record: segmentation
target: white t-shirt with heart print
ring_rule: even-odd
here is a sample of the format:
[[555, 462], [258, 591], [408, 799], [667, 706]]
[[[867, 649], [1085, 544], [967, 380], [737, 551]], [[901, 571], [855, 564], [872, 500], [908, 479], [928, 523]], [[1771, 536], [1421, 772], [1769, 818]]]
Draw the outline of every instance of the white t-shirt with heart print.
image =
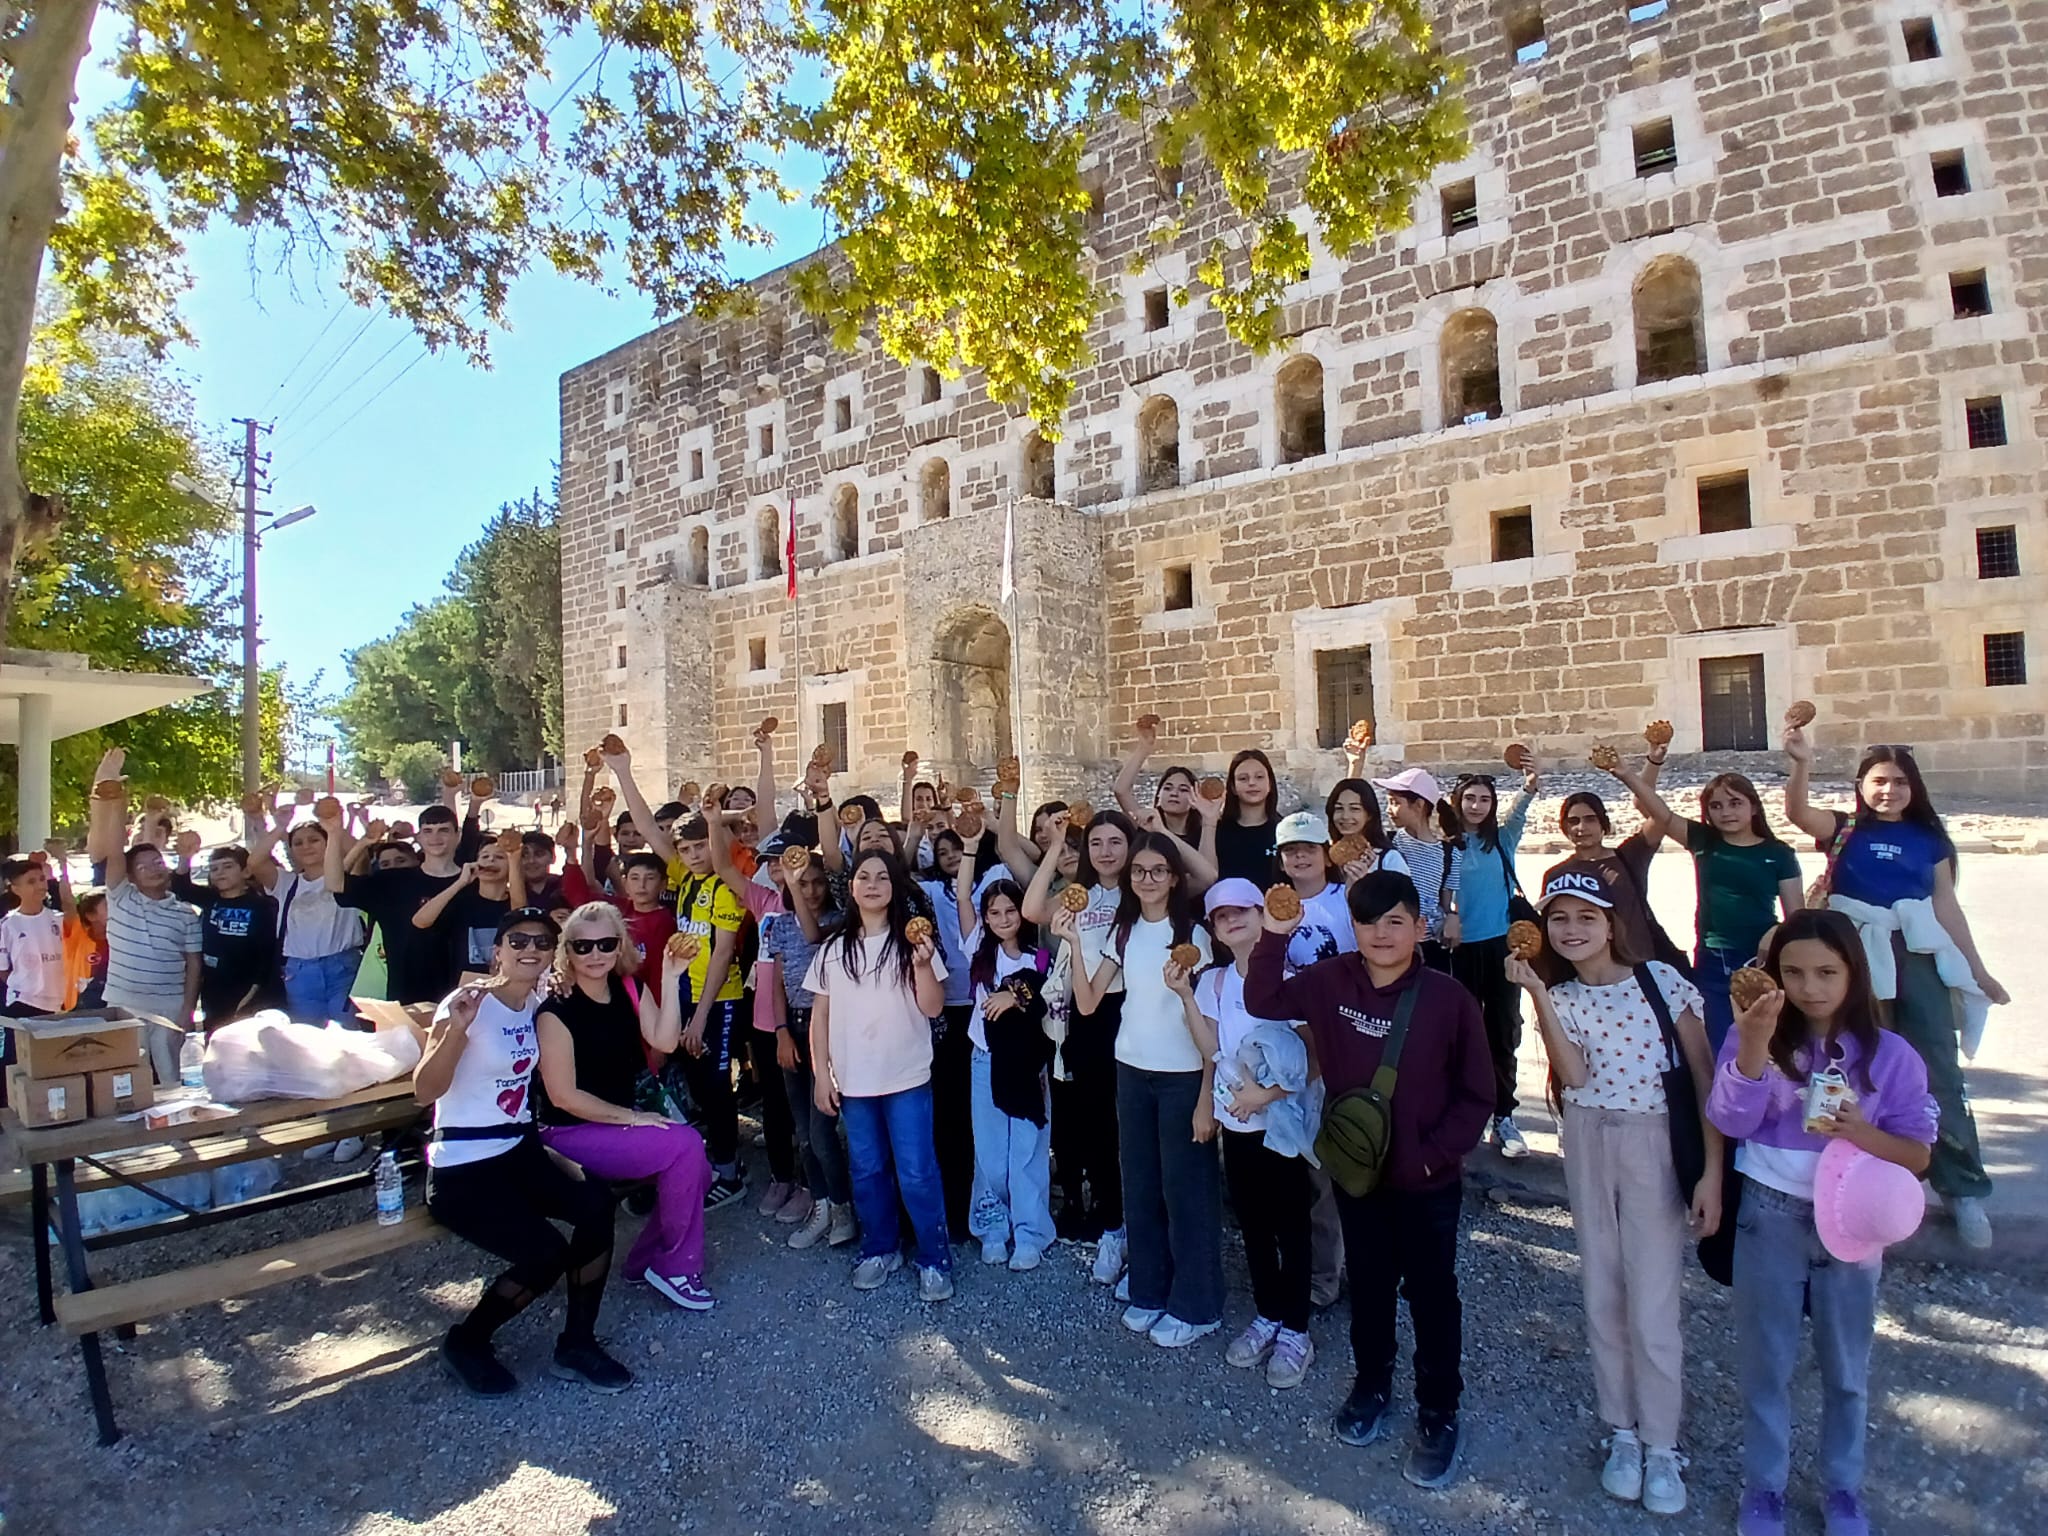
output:
[[[428, 1155], [430, 1167], [445, 1168], [476, 1162], [511, 1150], [534, 1117], [531, 1093], [538, 1052], [535, 1019], [539, 996], [531, 993], [522, 1009], [512, 1009], [493, 994], [485, 994], [468, 1029], [468, 1039], [447, 1091], [434, 1104], [434, 1127], [506, 1127], [508, 1135], [500, 1137], [429, 1142]], [[445, 1000], [436, 1016], [437, 1022], [449, 1012]]]

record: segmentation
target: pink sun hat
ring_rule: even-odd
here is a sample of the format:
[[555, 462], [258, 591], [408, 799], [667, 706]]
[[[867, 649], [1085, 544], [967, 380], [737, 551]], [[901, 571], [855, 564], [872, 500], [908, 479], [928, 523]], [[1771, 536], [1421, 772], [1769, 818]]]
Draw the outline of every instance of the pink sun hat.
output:
[[1814, 1198], [1816, 1227], [1823, 1245], [1833, 1257], [1847, 1263], [1864, 1263], [1879, 1256], [1884, 1249], [1914, 1234], [1925, 1214], [1925, 1201], [1919, 1181], [1908, 1169], [1879, 1158], [1844, 1140], [1834, 1140], [1822, 1151], [1816, 1172]]

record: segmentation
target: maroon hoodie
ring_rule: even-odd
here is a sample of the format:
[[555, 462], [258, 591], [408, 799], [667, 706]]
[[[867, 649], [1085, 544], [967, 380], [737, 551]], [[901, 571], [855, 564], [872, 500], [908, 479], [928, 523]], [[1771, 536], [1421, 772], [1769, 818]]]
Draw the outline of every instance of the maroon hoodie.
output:
[[1287, 935], [1262, 932], [1251, 954], [1244, 989], [1245, 1006], [1253, 1015], [1274, 1020], [1305, 1020], [1311, 1032], [1328, 1098], [1368, 1086], [1381, 1058], [1401, 992], [1420, 988], [1408, 1027], [1391, 1104], [1392, 1136], [1381, 1188], [1416, 1191], [1440, 1187], [1461, 1177], [1463, 1157], [1479, 1144], [1495, 1102], [1494, 1074], [1481, 1011], [1473, 997], [1450, 976], [1427, 969], [1418, 957], [1406, 974], [1385, 990], [1374, 986], [1362, 954], [1348, 953], [1320, 961], [1284, 980]]

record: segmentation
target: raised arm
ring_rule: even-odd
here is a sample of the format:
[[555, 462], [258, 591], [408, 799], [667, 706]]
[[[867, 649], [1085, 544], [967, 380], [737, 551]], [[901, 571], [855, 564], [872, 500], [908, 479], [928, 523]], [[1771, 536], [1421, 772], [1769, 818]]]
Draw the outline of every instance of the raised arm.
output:
[[1054, 913], [1054, 907], [1051, 897], [1051, 887], [1056, 871], [1057, 859], [1049, 853], [1043, 860], [1035, 864], [1025, 889], [1021, 912], [1025, 920], [1043, 925], [1050, 921]]
[[919, 763], [919, 756], [914, 750], [903, 753], [899, 799], [899, 822], [907, 827], [912, 824], [913, 788]]
[[631, 772], [630, 753], [623, 749], [616, 753], [605, 753], [603, 761], [612, 772], [635, 825], [653, 852], [668, 865], [677, 861], [677, 852], [670, 835], [660, 827]]
[[410, 920], [415, 928], [425, 930], [433, 927], [459, 893], [473, 885], [477, 878], [477, 867], [473, 862], [462, 865], [457, 879], [416, 911]]
[[[108, 891], [127, 881], [123, 836], [127, 821], [126, 787], [121, 774], [126, 752], [120, 748], [111, 748], [103, 756], [96, 768], [89, 804], [87, 850], [89, 858], [106, 863]], [[102, 788], [112, 785], [119, 793], [102, 796]]]
[[973, 892], [975, 881], [974, 871], [978, 849], [985, 833], [978, 833], [970, 840], [964, 840], [963, 852], [954, 880], [954, 894], [961, 934], [965, 935], [973, 932], [979, 921], [974, 905]]
[[475, 1018], [486, 987], [479, 984], [465, 984], [444, 1000], [431, 1023], [423, 1053], [414, 1073], [414, 1098], [420, 1104], [432, 1104], [448, 1090], [468, 1040], [467, 1030]]
[[758, 834], [763, 837], [768, 836], [779, 823], [776, 810], [778, 790], [774, 761], [772, 733], [763, 733], [757, 727], [754, 738], [758, 756], [758, 762], [754, 804], [751, 808], [751, 815]]
[[744, 888], [748, 878], [739, 869], [733, 858], [735, 841], [723, 807], [707, 807], [705, 809], [705, 818], [709, 832], [709, 846], [714, 875], [736, 893]]
[[1788, 770], [1784, 799], [1784, 814], [1792, 824], [1823, 844], [1836, 835], [1836, 812], [1811, 805], [1810, 796], [1810, 775], [1812, 759], [1812, 747], [1802, 728], [1788, 725], [1783, 734], [1783, 747], [1788, 760]]
[[1123, 760], [1113, 786], [1114, 797], [1125, 814], [1135, 820], [1142, 810], [1136, 798], [1136, 781], [1144, 764], [1157, 747], [1157, 728], [1151, 715], [1140, 717], [1135, 729], [1134, 741]]
[[1658, 792], [1654, 779], [1622, 762], [1609, 771], [1631, 792], [1635, 805], [1644, 818], [1646, 832], [1653, 831], [1658, 838], [1669, 837], [1682, 847], [1687, 846], [1687, 819], [1674, 811]]
[[658, 1001], [646, 988], [640, 989], [638, 1008], [643, 1041], [657, 1054], [665, 1056], [673, 1053], [679, 1044], [681, 1033], [680, 993], [687, 964], [665, 948], [661, 968], [663, 981]]
[[65, 918], [73, 918], [76, 914], [76, 904], [68, 872], [68, 845], [61, 839], [52, 838], [44, 843], [44, 851], [52, 888], [60, 915]]
[[1056, 852], [1041, 852], [1035, 843], [1020, 833], [1017, 826], [1017, 792], [999, 790], [996, 795], [994, 826], [998, 855], [1014, 877], [1027, 887], [1035, 881], [1042, 865], [1049, 869], [1057, 866]]

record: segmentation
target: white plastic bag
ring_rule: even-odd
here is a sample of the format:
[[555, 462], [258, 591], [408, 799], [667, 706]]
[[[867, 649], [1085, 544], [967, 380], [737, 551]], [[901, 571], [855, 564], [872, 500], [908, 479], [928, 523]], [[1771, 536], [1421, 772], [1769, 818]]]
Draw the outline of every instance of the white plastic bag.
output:
[[335, 1099], [413, 1072], [422, 1054], [417, 1036], [406, 1030], [362, 1031], [293, 1023], [279, 1010], [267, 1010], [214, 1031], [207, 1040], [204, 1067], [206, 1091], [215, 1100], [232, 1104], [268, 1098]]

